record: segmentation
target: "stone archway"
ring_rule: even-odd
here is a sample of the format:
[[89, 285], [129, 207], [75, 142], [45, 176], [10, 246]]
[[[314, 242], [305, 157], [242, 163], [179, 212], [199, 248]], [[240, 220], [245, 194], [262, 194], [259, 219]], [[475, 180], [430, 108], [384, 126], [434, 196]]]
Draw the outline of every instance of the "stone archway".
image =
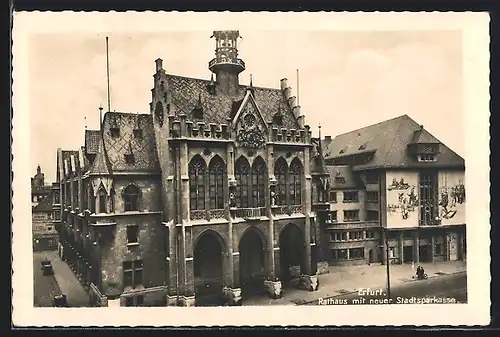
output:
[[291, 280], [298, 278], [304, 269], [304, 262], [305, 250], [303, 233], [295, 224], [289, 224], [281, 231], [279, 239], [280, 263], [280, 273], [282, 284], [285, 286], [289, 285]]
[[245, 232], [240, 240], [239, 247], [239, 261], [240, 281], [242, 292], [245, 295], [254, 294], [262, 292], [265, 275], [265, 257], [264, 244], [262, 236], [256, 228], [250, 228]]
[[222, 239], [218, 234], [210, 230], [202, 233], [196, 242], [194, 248], [194, 274], [195, 290], [196, 306], [214, 306], [222, 304], [222, 299], [223, 277], [224, 273], [223, 266], [223, 259], [224, 245]]

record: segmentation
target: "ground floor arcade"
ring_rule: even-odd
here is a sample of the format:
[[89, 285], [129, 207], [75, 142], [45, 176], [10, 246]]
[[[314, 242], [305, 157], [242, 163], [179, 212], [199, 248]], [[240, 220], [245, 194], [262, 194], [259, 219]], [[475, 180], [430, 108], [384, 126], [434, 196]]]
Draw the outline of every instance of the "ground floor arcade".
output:
[[402, 263], [411, 263], [449, 261], [466, 260], [466, 237], [465, 226], [451, 226], [449, 227], [421, 227], [410, 230], [386, 230], [382, 231], [382, 241], [379, 248], [383, 263], [385, 263], [386, 257], [386, 251], [385, 241], [387, 237], [388, 255], [391, 263], [399, 264]]
[[170, 239], [169, 271], [168, 304], [186, 306], [237, 305], [246, 297], [258, 294], [266, 294], [273, 298], [279, 298], [286, 287], [297, 286], [297, 282], [303, 283], [303, 289], [317, 290], [315, 246], [310, 234], [310, 228], [304, 223], [304, 219], [285, 223], [270, 223], [268, 219], [250, 222], [244, 221], [218, 226], [200, 225], [172, 228]]

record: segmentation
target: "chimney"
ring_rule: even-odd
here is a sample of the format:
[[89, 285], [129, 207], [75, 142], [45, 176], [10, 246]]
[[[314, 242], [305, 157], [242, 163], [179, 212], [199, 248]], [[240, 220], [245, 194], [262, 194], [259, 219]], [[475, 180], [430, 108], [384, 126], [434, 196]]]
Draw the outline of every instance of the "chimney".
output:
[[324, 140], [327, 141], [331, 141], [332, 140], [331, 136], [325, 136]]
[[162, 59], [161, 58], [157, 58], [159, 59], [156, 59], [155, 64], [156, 62], [156, 72], [158, 72], [163, 69], [162, 63]]

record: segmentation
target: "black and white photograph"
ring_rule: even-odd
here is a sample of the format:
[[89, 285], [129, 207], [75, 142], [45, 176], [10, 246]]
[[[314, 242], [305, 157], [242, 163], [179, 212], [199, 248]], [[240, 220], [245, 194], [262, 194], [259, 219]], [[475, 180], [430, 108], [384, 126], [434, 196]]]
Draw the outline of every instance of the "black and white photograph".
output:
[[[13, 129], [13, 262], [14, 316], [27, 325], [264, 325], [459, 324], [477, 324], [489, 322], [489, 197], [488, 14], [479, 13], [384, 13], [189, 13], [37, 13], [14, 16]], [[49, 317], [41, 310], [58, 309]], [[108, 314], [132, 306], [122, 314]], [[82, 315], [71, 314], [76, 307]]]

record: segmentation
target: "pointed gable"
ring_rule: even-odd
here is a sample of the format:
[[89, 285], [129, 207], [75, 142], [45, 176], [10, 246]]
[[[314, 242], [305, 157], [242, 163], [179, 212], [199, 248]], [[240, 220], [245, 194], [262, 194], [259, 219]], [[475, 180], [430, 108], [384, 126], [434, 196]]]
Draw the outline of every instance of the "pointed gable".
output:
[[[105, 115], [103, 123], [102, 146], [104, 150], [106, 162], [108, 163], [108, 170], [114, 172], [152, 172], [157, 173], [160, 169], [156, 146], [152, 116], [148, 114], [115, 112], [109, 112]], [[117, 128], [120, 130], [118, 136], [111, 133], [113, 128]], [[132, 161], [130, 154], [134, 154]], [[103, 161], [97, 165], [103, 165]], [[96, 157], [95, 162], [99, 159]]]
[[232, 122], [236, 131], [236, 141], [238, 145], [242, 147], [257, 148], [263, 147], [267, 140], [267, 125], [252, 95], [251, 90], [248, 90]]
[[107, 175], [111, 173], [110, 166], [107, 158], [105, 146], [103, 137], [102, 134], [99, 143], [98, 150], [90, 171], [90, 174], [95, 175]]
[[[187, 115], [187, 121], [194, 121], [198, 120], [195, 115], [201, 110], [203, 111], [203, 121], [207, 124], [211, 123], [222, 124], [226, 124], [228, 118], [232, 120], [237, 110], [241, 106], [240, 102], [245, 98], [247, 90], [250, 86], [242, 85], [239, 86], [237, 92], [233, 95], [226, 94], [215, 84], [208, 80], [199, 79], [167, 74], [166, 79], [170, 94], [172, 112], [183, 113]], [[297, 120], [294, 115], [281, 89], [265, 88], [252, 85], [253, 97], [264, 119], [266, 124], [273, 121], [274, 115], [279, 111], [283, 115], [282, 122], [284, 127], [290, 129], [298, 129], [299, 125]]]

